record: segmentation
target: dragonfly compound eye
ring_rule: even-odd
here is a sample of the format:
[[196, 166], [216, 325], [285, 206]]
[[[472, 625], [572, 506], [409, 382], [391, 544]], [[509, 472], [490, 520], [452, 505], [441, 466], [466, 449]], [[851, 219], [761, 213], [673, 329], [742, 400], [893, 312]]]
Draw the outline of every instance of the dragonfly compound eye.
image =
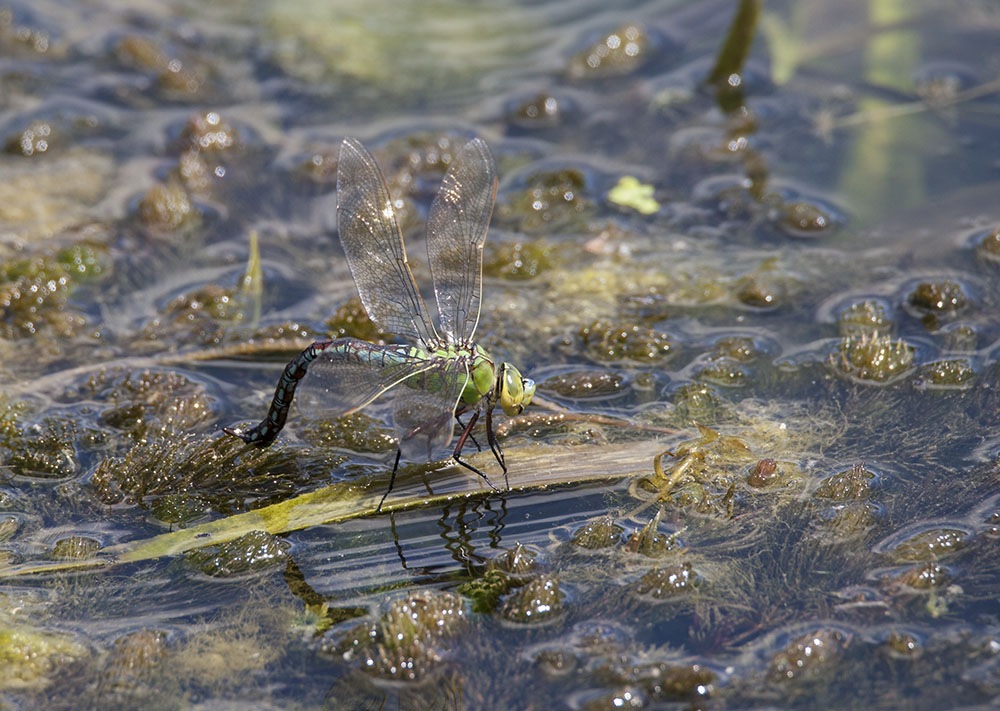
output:
[[520, 414], [528, 403], [534, 393], [534, 383], [529, 379], [523, 378], [518, 370], [509, 363], [504, 363], [503, 368], [503, 378], [500, 395], [500, 405], [506, 415], [510, 416]]

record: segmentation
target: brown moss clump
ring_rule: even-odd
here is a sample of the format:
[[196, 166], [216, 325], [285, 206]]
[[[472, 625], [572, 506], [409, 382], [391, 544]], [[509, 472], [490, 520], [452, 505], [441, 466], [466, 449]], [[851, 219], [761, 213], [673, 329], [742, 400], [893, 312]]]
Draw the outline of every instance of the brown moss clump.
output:
[[750, 486], [757, 488], [763, 488], [773, 483], [778, 479], [780, 475], [777, 461], [770, 458], [764, 458], [753, 465], [748, 473], [747, 482]]
[[542, 92], [517, 104], [508, 112], [507, 117], [510, 122], [525, 128], [546, 128], [558, 125], [561, 121], [564, 113], [563, 103], [556, 97], [548, 93]]
[[451, 593], [429, 590], [411, 592], [405, 597], [392, 603], [378, 621], [356, 626], [340, 639], [337, 648], [346, 658], [357, 659], [365, 672], [382, 678], [409, 681], [419, 681], [440, 670], [447, 661], [449, 648], [456, 637], [466, 628], [467, 618], [461, 597]]
[[834, 221], [830, 214], [819, 205], [803, 200], [799, 200], [786, 203], [782, 205], [778, 222], [779, 227], [788, 234], [795, 236], [812, 238], [821, 236], [830, 232], [834, 226]]
[[565, 596], [560, 590], [558, 577], [551, 575], [542, 575], [532, 579], [507, 599], [501, 611], [502, 617], [510, 621], [525, 624], [543, 624], [561, 615], [563, 600]]
[[116, 639], [112, 647], [105, 667], [98, 678], [98, 692], [100, 697], [107, 700], [109, 696], [126, 696], [141, 690], [142, 684], [149, 679], [167, 657], [168, 651], [167, 643], [168, 635], [165, 631], [147, 628], [130, 632]]
[[582, 171], [571, 168], [538, 173], [528, 177], [523, 191], [511, 196], [510, 203], [498, 205], [497, 211], [500, 218], [513, 223], [519, 231], [530, 234], [551, 234], [563, 232], [582, 232], [586, 230], [587, 222], [595, 207], [591, 198], [587, 197], [589, 191], [585, 175]]
[[580, 329], [579, 334], [588, 353], [598, 360], [627, 360], [650, 363], [662, 363], [673, 353], [672, 339], [667, 333], [635, 324], [626, 324], [596, 321]]
[[661, 521], [662, 511], [658, 511], [656, 515], [640, 529], [629, 536], [625, 546], [625, 550], [650, 558], [661, 558], [679, 548], [679, 536], [677, 532], [666, 534], [658, 530]]
[[582, 370], [564, 373], [547, 378], [537, 386], [541, 390], [554, 393], [564, 397], [577, 399], [606, 397], [621, 392], [625, 384], [625, 378], [622, 374], [612, 371]]
[[744, 305], [760, 309], [767, 309], [774, 308], [780, 305], [785, 294], [783, 287], [776, 280], [760, 275], [751, 275], [740, 280], [736, 294], [738, 300]]
[[164, 438], [143, 438], [122, 456], [109, 456], [99, 463], [89, 483], [98, 499], [108, 504], [129, 503], [148, 506], [152, 499], [165, 495], [197, 494], [213, 510], [223, 514], [234, 513], [280, 501], [299, 493], [302, 487], [316, 480], [328, 481], [331, 462], [297, 457], [278, 445], [265, 449], [247, 448], [235, 438], [227, 437], [207, 440], [175, 435]]
[[333, 338], [350, 337], [376, 344], [384, 344], [389, 336], [371, 321], [359, 297], [354, 296], [343, 303], [324, 324]]
[[311, 444], [317, 446], [341, 448], [356, 452], [373, 453], [386, 452], [395, 449], [397, 442], [393, 430], [382, 422], [362, 412], [356, 412], [333, 419], [319, 420], [307, 419], [299, 428], [303, 438]]
[[834, 370], [859, 382], [881, 384], [892, 382], [912, 372], [915, 353], [915, 349], [902, 339], [894, 340], [888, 336], [863, 334], [859, 337], [849, 336], [842, 339], [835, 354], [831, 356], [830, 363]]
[[821, 628], [793, 640], [787, 647], [772, 658], [768, 670], [768, 676], [772, 682], [786, 682], [804, 678], [815, 678], [826, 673], [832, 673], [836, 665], [850, 641], [850, 637], [839, 630]]
[[869, 498], [871, 491], [871, 485], [875, 475], [862, 464], [855, 464], [849, 469], [830, 476], [822, 480], [812, 496], [817, 498], [830, 500], [836, 502], [844, 502]]
[[988, 231], [980, 236], [976, 243], [975, 248], [977, 256], [986, 260], [993, 262], [1000, 262], [1000, 228], [996, 228]]
[[536, 553], [518, 543], [514, 547], [490, 560], [483, 574], [459, 587], [458, 592], [472, 601], [473, 611], [485, 614], [493, 612], [504, 595], [523, 584], [537, 570]]
[[710, 358], [714, 360], [722, 358], [740, 362], [751, 362], [760, 357], [762, 353], [752, 338], [744, 336], [729, 336], [718, 339], [714, 342]]
[[742, 387], [748, 384], [750, 375], [744, 367], [737, 361], [726, 358], [717, 358], [698, 370], [697, 377], [701, 380], [723, 387], [731, 388]]
[[842, 336], [853, 336], [860, 337], [866, 334], [873, 336], [879, 335], [884, 336], [890, 333], [894, 329], [894, 324], [885, 305], [878, 300], [866, 299], [851, 304], [839, 314], [837, 321], [839, 331]]
[[886, 641], [886, 646], [892, 655], [901, 658], [906, 658], [910, 659], [915, 658], [920, 655], [923, 646], [920, 640], [914, 635], [907, 632], [897, 631], [893, 631]]
[[236, 130], [215, 111], [209, 111], [193, 116], [189, 119], [180, 136], [181, 143], [188, 148], [200, 151], [224, 151], [237, 147], [240, 143], [240, 139]]
[[929, 562], [905, 571], [896, 577], [895, 582], [916, 590], [924, 591], [942, 587], [950, 582], [952, 577], [947, 568], [935, 562]]
[[69, 478], [77, 473], [80, 465], [78, 447], [81, 431], [75, 421], [52, 417], [46, 418], [39, 423], [29, 426], [22, 426], [18, 421], [18, 407], [8, 404], [0, 409], [0, 461], [15, 474], [41, 478]]
[[908, 297], [909, 302], [915, 307], [933, 312], [942, 312], [955, 311], [964, 307], [969, 302], [962, 286], [956, 282], [946, 280], [922, 282], [915, 287]]
[[221, 545], [196, 550], [187, 553], [187, 560], [203, 573], [212, 577], [226, 578], [264, 570], [277, 566], [284, 566], [288, 558], [287, 552], [291, 544], [264, 531], [253, 531]]
[[137, 373], [117, 371], [103, 371], [87, 380], [82, 394], [107, 404], [100, 414], [100, 421], [104, 424], [129, 434], [137, 439], [156, 434], [164, 435], [173, 432], [188, 431], [206, 423], [213, 416], [214, 400], [206, 392], [204, 386], [177, 373], [146, 371]]
[[621, 542], [624, 531], [623, 527], [615, 523], [611, 517], [606, 516], [586, 523], [573, 534], [571, 541], [575, 546], [589, 550], [594, 550], [616, 546]]
[[0, 629], [0, 689], [18, 689], [46, 686], [55, 672], [66, 665], [87, 655], [89, 650], [69, 635], [40, 629], [4, 624]]
[[961, 390], [971, 387], [976, 377], [976, 373], [969, 358], [953, 358], [924, 364], [918, 371], [916, 385], [922, 388], [948, 390]]
[[553, 268], [555, 261], [553, 247], [542, 240], [488, 243], [484, 257], [483, 270], [485, 275], [514, 281], [529, 280]]
[[197, 93], [205, 84], [207, 77], [207, 70], [202, 66], [178, 56], [173, 56], [151, 38], [131, 33], [121, 38], [114, 48], [116, 59], [127, 67], [154, 75], [158, 87], [171, 94], [192, 95]]
[[99, 275], [105, 270], [107, 256], [105, 247], [87, 242], [81, 242], [56, 251], [42, 252], [30, 257], [0, 262], [0, 336], [11, 339], [16, 339], [53, 331], [59, 336], [70, 337], [84, 325], [83, 317], [66, 307], [70, 291], [77, 283]]
[[165, 183], [158, 183], [148, 190], [140, 201], [138, 208], [139, 219], [146, 227], [163, 232], [174, 232], [198, 222], [199, 214], [186, 189], [179, 181], [171, 180]]
[[894, 546], [890, 552], [891, 558], [896, 561], [934, 561], [957, 552], [966, 546], [969, 538], [969, 532], [959, 529], [939, 528], [921, 532], [906, 539]]
[[88, 537], [78, 536], [71, 536], [58, 540], [54, 545], [51, 552], [51, 556], [58, 559], [77, 560], [85, 559], [93, 557], [102, 547], [99, 541]]
[[27, 157], [40, 156], [46, 154], [55, 144], [57, 136], [49, 122], [40, 120], [32, 122], [29, 126], [7, 140], [4, 146], [4, 151], [9, 154]]
[[684, 562], [678, 564], [652, 570], [643, 575], [635, 584], [635, 592], [642, 596], [647, 596], [655, 600], [664, 600], [691, 591], [696, 586], [697, 578], [690, 563]]
[[569, 76], [576, 79], [612, 77], [630, 74], [647, 62], [653, 47], [649, 37], [644, 29], [634, 24], [625, 24], [615, 29], [575, 56], [569, 61], [568, 72]]

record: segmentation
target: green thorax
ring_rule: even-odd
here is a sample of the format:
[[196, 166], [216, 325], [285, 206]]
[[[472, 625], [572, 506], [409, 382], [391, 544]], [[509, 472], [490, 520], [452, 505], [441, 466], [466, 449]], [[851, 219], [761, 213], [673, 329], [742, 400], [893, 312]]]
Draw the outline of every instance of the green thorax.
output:
[[496, 378], [496, 369], [493, 360], [486, 351], [476, 344], [469, 348], [453, 346], [429, 352], [414, 347], [410, 350], [410, 355], [424, 358], [449, 360], [462, 358], [467, 360], [470, 377], [461, 395], [460, 401], [469, 405], [475, 405], [484, 396], [488, 395], [494, 387]]

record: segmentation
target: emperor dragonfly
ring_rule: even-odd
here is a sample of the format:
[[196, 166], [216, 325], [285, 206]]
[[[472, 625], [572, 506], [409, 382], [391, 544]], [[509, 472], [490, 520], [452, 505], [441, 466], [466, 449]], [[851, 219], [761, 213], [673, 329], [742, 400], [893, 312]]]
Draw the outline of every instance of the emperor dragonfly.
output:
[[432, 203], [427, 224], [427, 249], [440, 325], [435, 329], [410, 270], [392, 201], [384, 177], [369, 152], [356, 139], [345, 138], [341, 146], [337, 175], [338, 225], [341, 242], [363, 306], [376, 326], [416, 345], [377, 345], [349, 337], [312, 343], [285, 367], [264, 420], [244, 433], [232, 427], [223, 430], [253, 445], [269, 446], [283, 427], [298, 383], [308, 372], [330, 395], [333, 415], [348, 414], [364, 407], [384, 393], [396, 388], [390, 411], [398, 446], [388, 489], [379, 503], [378, 511], [393, 487], [401, 458], [429, 460], [450, 443], [454, 434], [453, 417], [472, 411], [452, 452], [452, 460], [482, 477], [495, 490], [485, 473], [461, 459], [462, 449], [483, 412], [488, 443], [507, 480], [507, 467], [493, 428], [492, 414], [497, 403], [508, 416], [520, 414], [534, 396], [535, 384], [509, 363], [498, 363], [474, 341], [481, 305], [483, 248], [497, 190], [496, 164], [485, 142], [478, 138], [468, 142], [453, 160]]

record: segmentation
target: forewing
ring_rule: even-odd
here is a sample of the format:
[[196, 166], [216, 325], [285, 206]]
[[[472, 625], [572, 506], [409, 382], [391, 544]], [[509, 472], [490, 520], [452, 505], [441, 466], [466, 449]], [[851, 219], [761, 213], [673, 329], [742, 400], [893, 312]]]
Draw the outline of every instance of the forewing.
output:
[[485, 142], [477, 138], [466, 144], [455, 158], [445, 176], [430, 211], [427, 228], [427, 246], [442, 334], [449, 343], [465, 345], [471, 342], [479, 319], [481, 299], [483, 245], [491, 217], [496, 194], [497, 182], [495, 163]]
[[434, 366], [415, 375], [396, 391], [392, 406], [394, 427], [397, 435], [401, 452], [407, 459], [415, 461], [429, 461], [437, 458], [451, 440], [454, 430], [454, 416], [459, 397], [469, 378], [468, 364], [465, 358], [434, 360]]
[[362, 302], [371, 320], [386, 332], [426, 345], [437, 343], [438, 339], [409, 267], [391, 198], [383, 176], [371, 155], [357, 139], [347, 138], [342, 143], [338, 165], [337, 186], [338, 202], [337, 213], [340, 238]]
[[335, 415], [347, 414], [365, 406], [389, 389], [431, 367], [433, 362], [425, 358], [401, 355], [398, 346], [381, 346], [349, 338], [336, 340], [311, 363], [302, 385], [313, 391], [322, 390], [320, 406], [324, 412]]

